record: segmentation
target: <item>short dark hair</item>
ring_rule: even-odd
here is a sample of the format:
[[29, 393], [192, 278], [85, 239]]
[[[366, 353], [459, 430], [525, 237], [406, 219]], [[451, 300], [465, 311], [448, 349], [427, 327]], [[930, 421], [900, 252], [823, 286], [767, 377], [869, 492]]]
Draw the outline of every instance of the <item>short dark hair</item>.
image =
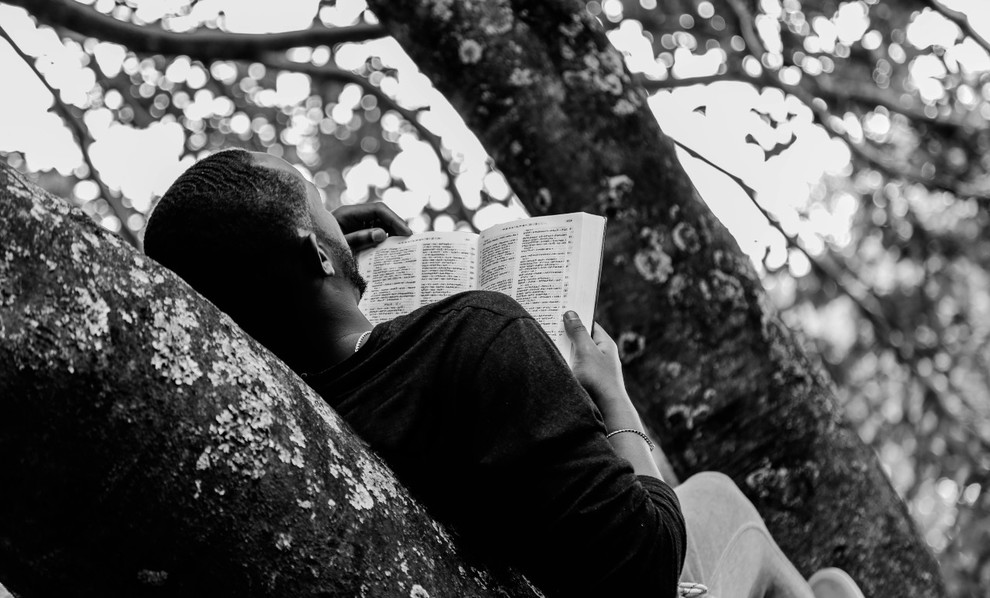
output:
[[304, 183], [284, 172], [256, 164], [247, 151], [236, 149], [215, 153], [199, 161], [179, 176], [162, 197], [152, 212], [145, 231], [144, 244], [146, 254], [178, 274], [197, 290], [245, 326], [241, 316], [251, 316], [252, 307], [271, 301], [265, 287], [277, 282], [270, 278], [278, 271], [277, 254], [298, 238], [298, 228], [314, 229]]

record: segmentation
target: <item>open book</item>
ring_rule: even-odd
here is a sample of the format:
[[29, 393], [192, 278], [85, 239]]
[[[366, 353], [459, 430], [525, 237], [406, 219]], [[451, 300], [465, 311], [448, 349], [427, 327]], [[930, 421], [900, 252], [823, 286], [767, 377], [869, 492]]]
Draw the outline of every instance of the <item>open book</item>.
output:
[[532, 218], [496, 225], [478, 234], [467, 232], [428, 232], [405, 237], [393, 237], [358, 256], [359, 271], [369, 284], [359, 307], [373, 324], [388, 320], [459, 292], [470, 290], [500, 291], [516, 299], [546, 331], [567, 361], [571, 361], [571, 344], [563, 327], [562, 314], [567, 310], [575, 310], [589, 329], [593, 321], [603, 254], [605, 219], [585, 212]]

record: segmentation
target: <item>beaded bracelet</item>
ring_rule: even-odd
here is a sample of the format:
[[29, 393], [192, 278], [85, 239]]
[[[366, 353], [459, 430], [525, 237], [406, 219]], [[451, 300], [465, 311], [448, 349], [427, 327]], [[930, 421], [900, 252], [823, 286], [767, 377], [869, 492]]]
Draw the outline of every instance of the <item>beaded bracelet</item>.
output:
[[655, 446], [648, 436], [643, 432], [635, 429], [626, 428], [622, 429], [619, 429], [608, 433], [606, 436], [607, 439], [615, 435], [622, 433], [633, 433], [641, 437], [647, 444], [651, 452], [654, 450]]

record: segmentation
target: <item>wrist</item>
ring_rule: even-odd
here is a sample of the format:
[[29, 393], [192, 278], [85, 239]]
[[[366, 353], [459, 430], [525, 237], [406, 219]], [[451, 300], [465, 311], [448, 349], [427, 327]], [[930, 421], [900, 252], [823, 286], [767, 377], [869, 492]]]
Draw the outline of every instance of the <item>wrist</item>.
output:
[[635, 429], [643, 432], [643, 427], [640, 419], [637, 413], [624, 411], [616, 412], [602, 414], [606, 429], [609, 432], [620, 429]]
[[631, 400], [622, 383], [613, 385], [612, 384], [606, 385], [601, 384], [593, 386], [587, 386], [586, 389], [596, 404], [602, 405], [613, 404], [618, 405], [627, 403], [631, 404]]
[[642, 425], [638, 413], [631, 400], [624, 391], [620, 394], [613, 395], [604, 400], [596, 401], [596, 403], [608, 429], [631, 428], [641, 429]]

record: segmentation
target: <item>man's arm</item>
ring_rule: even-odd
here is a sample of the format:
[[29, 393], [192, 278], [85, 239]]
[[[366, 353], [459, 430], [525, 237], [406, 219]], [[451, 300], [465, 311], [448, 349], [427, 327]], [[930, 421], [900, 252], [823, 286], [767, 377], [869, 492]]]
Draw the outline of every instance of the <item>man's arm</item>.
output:
[[598, 324], [591, 335], [574, 311], [570, 311], [564, 314], [565, 329], [575, 347], [575, 357], [572, 367], [575, 377], [588, 392], [602, 414], [607, 432], [619, 432], [607, 437], [617, 455], [628, 461], [636, 474], [654, 477], [663, 480], [656, 462], [650, 454], [654, 448], [646, 438], [645, 429], [633, 404], [625, 389], [617, 347], [612, 338]]
[[553, 596], [626, 595], [674, 596], [683, 558], [685, 538], [683, 518], [674, 492], [655, 476], [637, 476], [626, 457], [620, 457], [605, 436], [606, 429], [601, 414], [541, 328], [530, 318], [518, 318], [506, 325], [489, 346], [475, 370], [467, 375], [474, 380], [472, 395], [463, 397], [473, 424], [470, 448], [479, 465], [467, 482], [482, 496], [486, 511], [476, 513], [484, 536], [495, 538], [495, 549], [513, 552], [526, 573]]

